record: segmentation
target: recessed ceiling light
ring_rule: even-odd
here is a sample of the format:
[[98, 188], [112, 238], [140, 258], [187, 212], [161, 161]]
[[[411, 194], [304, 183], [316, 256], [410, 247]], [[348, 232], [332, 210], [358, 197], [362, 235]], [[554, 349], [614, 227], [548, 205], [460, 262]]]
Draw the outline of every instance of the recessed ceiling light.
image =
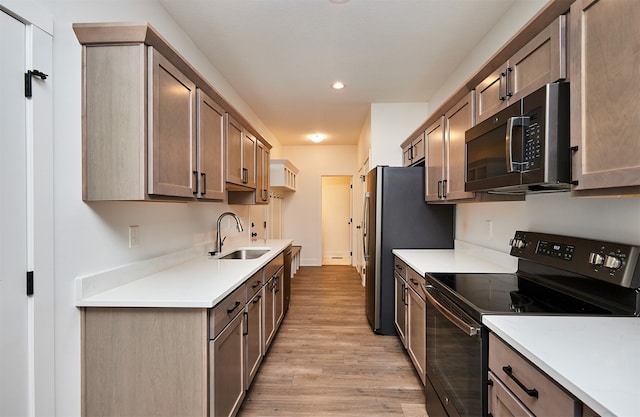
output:
[[344, 88], [345, 86], [343, 82], [337, 81], [332, 86], [334, 89], [339, 90]]
[[310, 134], [309, 137], [313, 143], [319, 143], [323, 141], [325, 137], [325, 135], [321, 134]]
[[340, 4], [348, 2], [350, 0], [328, 0], [332, 3]]

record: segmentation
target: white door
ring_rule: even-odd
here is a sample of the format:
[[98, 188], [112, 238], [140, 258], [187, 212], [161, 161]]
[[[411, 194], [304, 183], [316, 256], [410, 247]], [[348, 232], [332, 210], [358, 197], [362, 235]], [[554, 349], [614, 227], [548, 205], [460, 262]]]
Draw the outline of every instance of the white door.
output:
[[325, 265], [351, 265], [351, 228], [352, 224], [351, 213], [351, 176], [322, 176], [322, 263]]
[[28, 298], [26, 294], [27, 250], [27, 195], [26, 106], [24, 92], [24, 78], [26, 58], [26, 32], [24, 24], [0, 11], [0, 282], [0, 416], [23, 416], [29, 414], [28, 311]]

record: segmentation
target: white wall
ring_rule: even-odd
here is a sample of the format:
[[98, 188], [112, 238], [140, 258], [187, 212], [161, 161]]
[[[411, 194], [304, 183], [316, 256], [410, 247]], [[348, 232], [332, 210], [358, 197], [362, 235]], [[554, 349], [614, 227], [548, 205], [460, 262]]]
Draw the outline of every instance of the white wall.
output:
[[402, 153], [399, 145], [422, 123], [427, 119], [429, 107], [428, 103], [418, 102], [414, 103], [371, 103], [371, 115], [370, 119], [371, 127], [371, 144], [369, 156], [369, 168], [379, 165], [402, 166]]
[[456, 238], [462, 240], [509, 253], [508, 242], [516, 230], [527, 230], [588, 238], [607, 240], [617, 242], [640, 245], [640, 198], [579, 198], [571, 197], [570, 192], [532, 195], [522, 202], [458, 204], [456, 208]]
[[308, 146], [286, 146], [282, 147], [283, 157], [287, 159], [300, 170], [296, 177], [297, 191], [287, 195], [283, 205], [283, 237], [294, 239], [294, 244], [302, 245], [301, 258], [301, 266], [318, 266], [322, 264], [322, 238], [321, 203], [322, 175], [334, 175], [357, 176], [357, 165], [356, 146], [331, 146], [325, 145], [315, 146]]
[[[248, 107], [194, 46], [190, 40], [157, 3], [143, 0], [131, 1], [70, 1], [38, 0], [39, 4], [53, 16], [54, 48], [53, 72], [47, 82], [53, 83], [54, 97], [54, 136], [55, 272], [55, 382], [56, 416], [76, 416], [80, 414], [80, 314], [75, 305], [74, 281], [76, 277], [180, 250], [210, 240], [217, 216], [230, 208], [224, 203], [152, 203], [116, 202], [84, 203], [81, 198], [81, 48], [72, 30], [72, 22], [127, 21], [150, 22], [204, 77], [266, 137], [270, 135]], [[128, 225], [140, 225], [140, 247], [128, 249]], [[234, 205], [244, 224], [248, 223], [248, 208]], [[228, 229], [231, 241], [239, 235]], [[246, 227], [243, 237], [247, 239], [250, 228]]]

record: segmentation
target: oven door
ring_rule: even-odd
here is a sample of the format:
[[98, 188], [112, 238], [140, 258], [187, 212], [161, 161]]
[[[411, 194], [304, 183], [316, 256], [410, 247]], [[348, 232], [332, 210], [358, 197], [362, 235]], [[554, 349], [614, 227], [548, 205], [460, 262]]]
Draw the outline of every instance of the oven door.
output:
[[478, 417], [487, 415], [487, 388], [485, 383], [487, 368], [487, 330], [458, 307], [447, 297], [431, 285], [423, 285], [423, 290], [426, 295], [426, 375], [425, 392], [427, 412], [430, 417]]

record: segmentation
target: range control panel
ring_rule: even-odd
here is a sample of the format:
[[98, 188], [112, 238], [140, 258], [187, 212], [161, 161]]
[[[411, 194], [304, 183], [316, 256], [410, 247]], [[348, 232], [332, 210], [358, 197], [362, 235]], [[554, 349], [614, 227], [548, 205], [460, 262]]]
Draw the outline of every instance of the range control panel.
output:
[[632, 245], [533, 232], [517, 231], [509, 243], [511, 247], [510, 252], [512, 256], [551, 266], [630, 288], [640, 288], [640, 248]]

